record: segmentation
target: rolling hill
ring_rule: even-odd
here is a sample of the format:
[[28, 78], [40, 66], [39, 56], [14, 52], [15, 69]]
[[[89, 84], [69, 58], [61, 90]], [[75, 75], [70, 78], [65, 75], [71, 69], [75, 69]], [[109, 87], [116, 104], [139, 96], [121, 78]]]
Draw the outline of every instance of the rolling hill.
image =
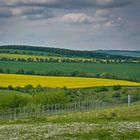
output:
[[136, 51], [122, 50], [98, 50], [95, 52], [106, 54], [104, 53], [108, 54], [117, 55], [125, 56], [136, 57], [140, 58], [140, 51]]
[[18, 50], [22, 50], [23, 52], [25, 51], [29, 51], [33, 53], [38, 52], [43, 53], [41, 54], [46, 54], [46, 53], [50, 55], [56, 56], [71, 57], [78, 57], [89, 58], [106, 59], [125, 59], [123, 60], [130, 59], [134, 59], [134, 60], [138, 58], [134, 58], [129, 56], [124, 56], [113, 54], [109, 54], [101, 52], [95, 51], [82, 51], [74, 50], [64, 49], [48, 47], [37, 47], [33, 46], [19, 45], [3, 45], [5, 46], [0, 46], [0, 52], [2, 53], [6, 51], [8, 52], [6, 53], [12, 53], [11, 50], [15, 50], [16, 54], [18, 51]]

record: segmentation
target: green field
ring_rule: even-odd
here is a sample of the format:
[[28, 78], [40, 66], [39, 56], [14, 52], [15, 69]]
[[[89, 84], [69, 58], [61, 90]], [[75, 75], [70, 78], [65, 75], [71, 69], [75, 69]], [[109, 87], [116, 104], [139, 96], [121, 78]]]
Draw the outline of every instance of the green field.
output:
[[14, 73], [18, 70], [21, 69], [27, 70], [28, 71], [33, 70], [36, 72], [43, 72], [41, 73], [52, 71], [60, 71], [66, 73], [70, 73], [75, 71], [84, 72], [94, 76], [98, 74], [101, 74], [107, 72], [117, 76], [119, 78], [130, 78], [135, 79], [140, 81], [140, 64], [127, 63], [115, 64], [108, 64], [82, 63], [66, 63], [40, 62], [20, 62], [4, 61], [0, 61], [0, 69], [10, 69], [11, 72]]
[[18, 94], [22, 95], [22, 93], [18, 91], [10, 90], [0, 90], [0, 95], [14, 95]]

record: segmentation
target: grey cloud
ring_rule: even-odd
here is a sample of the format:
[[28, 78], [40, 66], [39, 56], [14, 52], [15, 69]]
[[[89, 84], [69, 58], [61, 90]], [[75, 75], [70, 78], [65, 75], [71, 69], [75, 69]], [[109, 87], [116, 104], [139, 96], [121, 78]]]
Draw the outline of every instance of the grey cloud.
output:
[[[102, 49], [107, 47], [116, 49], [119, 45], [120, 48], [139, 48], [139, 43], [138, 38], [140, 41], [139, 28], [140, 23], [139, 16], [139, 11], [140, 5], [134, 2], [140, 2], [140, 0], [0, 0], [0, 30], [1, 38], [0, 36], [1, 43], [5, 44], [10, 42], [15, 42], [15, 44], [21, 42], [28, 44], [45, 45], [47, 44], [52, 46], [68, 48], [85, 49], [90, 48], [90, 46], [92, 50], [95, 45], [97, 49], [102, 48]], [[55, 17], [50, 20], [43, 20], [50, 18]]]
[[0, 18], [5, 18], [13, 16], [12, 15], [11, 11], [9, 9], [1, 8], [0, 9]]
[[24, 6], [22, 5], [27, 6], [40, 6], [52, 8], [77, 8], [75, 9], [80, 8], [90, 7], [103, 8], [108, 8], [119, 7], [127, 5], [137, 1], [138, 0], [1, 0], [6, 4], [4, 5], [13, 6], [18, 6], [16, 5]]
[[[103, 8], [110, 8], [124, 6], [132, 3], [137, 1], [139, 0], [0, 0], [0, 17], [8, 17], [18, 15], [18, 16], [22, 16], [28, 19], [36, 19], [45, 18], [43, 19], [54, 17], [54, 16], [50, 10], [47, 9], [55, 8], [66, 9], [64, 8], [72, 9], [72, 8], [76, 9], [87, 8], [92, 7], [100, 9], [96, 13], [97, 17], [100, 16], [107, 16], [108, 12], [108, 10]], [[88, 18], [83, 22], [91, 23]], [[103, 20], [100, 18], [94, 18], [94, 20]]]
[[24, 18], [31, 19], [46, 19], [54, 17], [54, 16], [51, 11], [45, 8], [35, 7], [31, 8], [33, 7], [29, 8], [25, 9], [27, 10], [23, 10], [22, 15]]
[[98, 17], [105, 17], [110, 15], [110, 10], [106, 9], [100, 9], [96, 10], [95, 16]]
[[98, 6], [100, 7], [107, 8], [120, 7], [125, 6], [137, 1], [138, 0], [96, 0]]
[[27, 19], [41, 19], [39, 18], [47, 19], [53, 17], [54, 17], [54, 16], [51, 11], [44, 7], [27, 7], [23, 6], [25, 7], [14, 7], [0, 8], [0, 18], [14, 17], [16, 16], [23, 17]]

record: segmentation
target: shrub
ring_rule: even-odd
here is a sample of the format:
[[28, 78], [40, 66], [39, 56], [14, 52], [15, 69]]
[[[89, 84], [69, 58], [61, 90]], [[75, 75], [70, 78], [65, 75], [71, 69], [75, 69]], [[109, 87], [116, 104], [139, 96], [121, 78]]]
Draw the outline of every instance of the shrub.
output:
[[111, 74], [111, 73], [104, 72], [106, 73], [102, 73], [100, 76], [101, 78], [105, 78], [110, 79], [116, 78], [116, 76]]
[[121, 88], [121, 86], [119, 85], [115, 85], [117, 86], [113, 86], [113, 90], [120, 90]]
[[12, 85], [9, 85], [8, 88], [8, 90], [13, 90], [13, 89]]
[[6, 69], [5, 72], [5, 73], [9, 74], [10, 73], [10, 69]]
[[4, 107], [11, 108], [21, 107], [24, 106], [30, 102], [30, 96], [26, 96], [22, 94], [13, 94], [15, 93], [11, 94], [7, 93], [8, 94], [1, 94], [0, 103], [0, 107]]
[[97, 87], [99, 88], [95, 89], [95, 92], [101, 92], [108, 91], [108, 88], [104, 87]]
[[117, 92], [116, 92], [111, 96], [114, 98], [120, 98], [121, 96], [121, 94]]
[[65, 95], [64, 91], [55, 91], [51, 92], [51, 91], [46, 93], [42, 92], [44, 93], [38, 93], [34, 95], [33, 99], [33, 103], [38, 104], [46, 105], [47, 104], [53, 104], [60, 103], [64, 103], [68, 102], [68, 99]]
[[3, 69], [0, 69], [0, 73], [4, 73]]

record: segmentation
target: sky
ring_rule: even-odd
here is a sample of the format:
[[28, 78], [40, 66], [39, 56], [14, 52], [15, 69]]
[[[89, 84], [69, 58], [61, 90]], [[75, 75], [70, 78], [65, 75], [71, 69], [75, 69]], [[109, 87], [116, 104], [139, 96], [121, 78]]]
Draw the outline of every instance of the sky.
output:
[[14, 44], [19, 45], [31, 45], [49, 47], [63, 48], [77, 50], [97, 50], [101, 49], [130, 50], [140, 50], [140, 0], [0, 0], [0, 45]]

